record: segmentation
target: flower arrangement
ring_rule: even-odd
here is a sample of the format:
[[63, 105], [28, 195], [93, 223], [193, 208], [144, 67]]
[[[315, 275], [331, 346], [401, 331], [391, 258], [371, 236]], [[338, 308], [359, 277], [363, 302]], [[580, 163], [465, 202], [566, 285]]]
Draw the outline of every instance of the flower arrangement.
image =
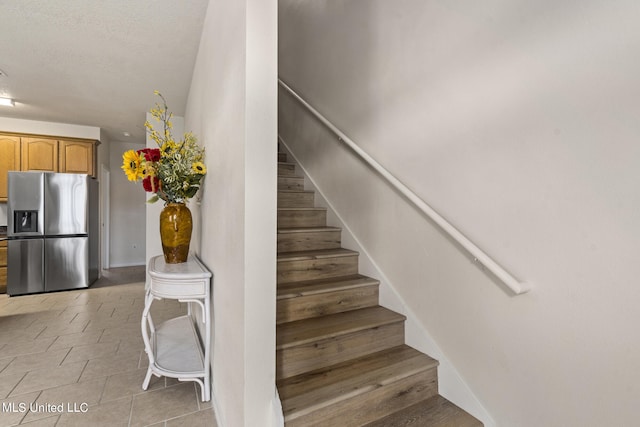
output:
[[166, 203], [182, 203], [193, 197], [199, 189], [206, 170], [204, 163], [204, 148], [199, 146], [196, 138], [191, 132], [185, 133], [182, 140], [176, 141], [171, 133], [173, 113], [169, 111], [164, 97], [160, 92], [154, 91], [155, 95], [159, 96], [162, 101], [149, 111], [162, 128], [159, 132], [152, 124], [146, 121], [145, 126], [149, 135], [157, 144], [159, 148], [147, 148], [139, 150], [128, 150], [123, 155], [123, 163], [122, 168], [129, 181], [141, 181], [145, 192], [156, 193], [147, 202], [154, 203], [160, 199]]

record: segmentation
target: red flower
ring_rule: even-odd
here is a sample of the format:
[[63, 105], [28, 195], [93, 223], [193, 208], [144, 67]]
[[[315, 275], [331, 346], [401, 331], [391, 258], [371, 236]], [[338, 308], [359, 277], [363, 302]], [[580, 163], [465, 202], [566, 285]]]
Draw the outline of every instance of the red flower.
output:
[[146, 192], [150, 192], [154, 193], [158, 191], [160, 188], [160, 180], [155, 176], [146, 176], [142, 181], [143, 187]]
[[139, 150], [136, 152], [144, 154], [145, 159], [146, 161], [155, 162], [159, 161], [161, 156], [160, 149], [156, 148], [147, 148]]

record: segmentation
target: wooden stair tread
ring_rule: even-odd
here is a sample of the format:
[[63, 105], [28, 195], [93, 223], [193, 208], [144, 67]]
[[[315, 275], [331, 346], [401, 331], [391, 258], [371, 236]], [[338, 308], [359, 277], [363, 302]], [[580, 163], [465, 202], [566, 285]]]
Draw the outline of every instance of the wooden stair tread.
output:
[[377, 306], [312, 318], [285, 323], [277, 325], [276, 350], [280, 350], [310, 343], [320, 340], [353, 333], [364, 330], [404, 321], [406, 317], [400, 314], [379, 306]]
[[438, 367], [437, 361], [406, 345], [401, 345], [334, 365], [278, 381], [278, 389], [282, 402], [285, 420], [297, 418], [323, 407], [363, 394], [412, 375]]
[[340, 277], [336, 278], [302, 281], [286, 283], [278, 285], [277, 296], [278, 300], [318, 294], [334, 291], [352, 289], [367, 286], [378, 285], [379, 281], [375, 279], [358, 274], [358, 275]]
[[304, 180], [304, 177], [300, 175], [279, 175], [277, 176], [278, 180], [283, 180], [285, 181], [290, 179], [299, 180]]
[[323, 207], [278, 207], [277, 210], [280, 211], [326, 211], [327, 209]]
[[311, 190], [293, 189], [278, 189], [278, 192], [281, 193], [315, 193], [315, 191]]
[[[277, 176], [278, 180], [286, 181], [292, 179], [297, 181], [305, 179], [303, 178], [305, 177], [298, 175], [293, 174], [291, 175], [279, 175]], [[280, 191], [281, 191], [281, 189], [277, 189]]]
[[340, 257], [357, 256], [358, 252], [341, 248], [337, 248], [335, 249], [312, 250], [308, 251], [284, 252], [277, 254], [277, 262], [297, 261]]
[[389, 415], [383, 418], [367, 424], [365, 427], [417, 427], [421, 426], [438, 427], [478, 427], [483, 426], [483, 423], [440, 395], [436, 395], [424, 401]]
[[286, 234], [299, 233], [322, 232], [330, 232], [341, 231], [341, 228], [337, 227], [327, 226], [318, 226], [316, 227], [301, 227], [277, 228], [277, 234]]

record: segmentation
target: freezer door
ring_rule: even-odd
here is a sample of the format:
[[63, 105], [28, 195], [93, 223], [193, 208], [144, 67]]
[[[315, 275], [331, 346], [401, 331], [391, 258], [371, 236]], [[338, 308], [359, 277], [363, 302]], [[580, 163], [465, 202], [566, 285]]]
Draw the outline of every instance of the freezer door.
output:
[[88, 201], [88, 176], [80, 174], [50, 173], [44, 175], [45, 213], [44, 224], [45, 236], [75, 235], [88, 233], [87, 217]]
[[88, 237], [67, 237], [65, 238], [49, 238], [45, 239], [45, 260], [44, 264], [45, 280], [45, 292], [79, 288], [85, 288], [90, 285], [89, 278]]
[[9, 237], [21, 237], [40, 236], [44, 235], [44, 217], [43, 213], [44, 205], [43, 186], [44, 180], [43, 178], [44, 174], [40, 172], [22, 172], [10, 171], [8, 174], [7, 233]]
[[20, 239], [20, 240], [8, 240], [7, 279], [7, 293], [12, 296], [32, 293], [45, 292], [43, 269], [44, 243], [44, 239]]

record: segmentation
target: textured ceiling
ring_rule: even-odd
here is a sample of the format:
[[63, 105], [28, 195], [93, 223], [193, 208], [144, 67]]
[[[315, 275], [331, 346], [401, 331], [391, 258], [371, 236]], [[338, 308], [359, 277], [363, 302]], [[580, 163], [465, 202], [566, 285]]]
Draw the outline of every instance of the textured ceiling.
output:
[[[183, 115], [208, 0], [0, 0], [0, 68], [7, 76], [0, 76], [0, 95], [15, 98], [16, 107], [0, 107], [0, 116], [102, 127], [111, 141], [144, 141], [144, 127], [145, 113], [156, 101], [153, 90], [161, 90], [174, 114]], [[124, 131], [132, 133], [130, 139], [123, 136]]]

